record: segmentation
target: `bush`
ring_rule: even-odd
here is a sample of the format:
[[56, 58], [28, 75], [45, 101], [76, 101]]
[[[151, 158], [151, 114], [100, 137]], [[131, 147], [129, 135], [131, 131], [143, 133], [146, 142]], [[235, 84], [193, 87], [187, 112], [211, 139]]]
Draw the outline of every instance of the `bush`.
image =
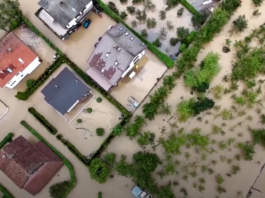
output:
[[78, 119], [75, 121], [79, 124], [83, 122], [82, 119]]
[[92, 113], [93, 109], [92, 111], [92, 108], [88, 108], [86, 109], [87, 113]]
[[70, 187], [71, 189], [71, 184], [72, 186], [71, 182], [67, 181], [62, 181], [64, 182], [57, 183], [51, 186], [50, 187], [49, 189], [50, 197], [57, 198], [61, 198], [66, 197], [66, 194], [65, 194]]
[[35, 82], [35, 80], [33, 79], [28, 79], [26, 82], [28, 88], [33, 86]]
[[179, 0], [167, 0], [167, 4], [168, 8], [166, 9], [171, 9], [175, 7], [179, 4]]
[[99, 192], [98, 194], [98, 198], [102, 198], [102, 192]]
[[213, 100], [205, 97], [206, 98], [199, 98], [199, 100], [198, 101], [194, 103], [193, 108], [193, 113], [194, 111], [193, 115], [195, 116], [199, 114], [204, 111], [208, 110], [214, 107], [215, 103]]
[[181, 40], [182, 40], [186, 39], [189, 35], [189, 29], [184, 27], [180, 27], [178, 28], [177, 29], [177, 37]]
[[61, 140], [63, 137], [63, 135], [59, 134], [55, 136], [57, 137], [56, 138], [59, 140]]
[[207, 9], [205, 10], [200, 11], [200, 14], [193, 15], [191, 21], [192, 19], [192, 23], [194, 27], [200, 27], [205, 23], [207, 19], [211, 14], [209, 10]]
[[99, 103], [103, 102], [102, 101], [102, 98], [101, 97], [97, 97], [96, 101]]
[[62, 159], [65, 165], [68, 169], [70, 174], [71, 180], [71, 184], [67, 190], [65, 190], [65, 197], [69, 194], [72, 189], [76, 186], [76, 179], [74, 169], [72, 165], [68, 160], [67, 158], [66, 158], [56, 149], [48, 142], [36, 131], [25, 121], [24, 120], [20, 122], [28, 131], [38, 139], [41, 141], [48, 147], [59, 157]]
[[135, 7], [133, 6], [127, 6], [127, 11], [131, 14], [135, 13]]
[[240, 148], [242, 149], [245, 157], [245, 160], [249, 161], [253, 160], [253, 157], [255, 153], [254, 146], [256, 146], [248, 143], [239, 143], [238, 147], [239, 145], [239, 149]]
[[177, 106], [177, 111], [179, 118], [177, 119], [181, 122], [184, 122], [194, 114], [193, 109], [194, 103], [195, 103], [194, 99], [189, 99], [191, 100], [185, 101], [180, 102]]
[[127, 14], [124, 10], [123, 13], [122, 11], [120, 15], [121, 19], [125, 20], [124, 19], [128, 16]]
[[122, 126], [119, 124], [117, 125], [113, 128], [112, 132], [114, 136], [120, 136], [122, 133]]
[[150, 29], [155, 27], [156, 26], [156, 22], [155, 18], [148, 18], [147, 21], [147, 28]]
[[11, 142], [12, 142], [12, 138], [14, 134], [12, 133], [8, 133], [0, 143], [0, 149], [4, 147], [2, 146], [5, 146], [6, 143]]
[[133, 28], [137, 27], [137, 22], [138, 21], [134, 20], [130, 22], [132, 23], [131, 24]]
[[63, 57], [60, 57], [54, 61], [45, 71], [43, 74], [38, 77], [39, 78], [35, 80], [34, 83], [32, 82], [30, 87], [28, 86], [26, 90], [23, 92], [17, 92], [16, 97], [21, 100], [26, 100], [42, 85], [52, 74], [55, 70], [59, 68], [63, 61]]
[[96, 131], [97, 136], [102, 136], [106, 133], [105, 132], [104, 128], [97, 128]]
[[95, 159], [93, 159], [89, 167], [89, 170], [91, 179], [95, 180], [101, 184], [106, 182], [110, 175], [111, 170], [101, 159], [97, 158]]
[[155, 42], [154, 40], [152, 44], [157, 47], [161, 47], [162, 44], [161, 43], [159, 39], [160, 38], [156, 38]]
[[141, 35], [146, 38], [148, 35], [147, 31], [148, 30], [144, 29], [141, 31]]
[[233, 21], [234, 28], [235, 28], [237, 32], [243, 32], [246, 28], [247, 30], [248, 24], [248, 23], [245, 17], [245, 15], [240, 15], [237, 19]]
[[180, 52], [182, 52], [187, 48], [185, 43], [182, 43], [179, 49]]
[[174, 46], [178, 43], [179, 39], [177, 38], [171, 38], [170, 41], [170, 45], [173, 46]]
[[57, 129], [52, 125], [48, 122], [49, 121], [45, 119], [44, 116], [43, 116], [38, 112], [37, 112], [35, 108], [31, 107], [28, 110], [30, 114], [32, 114], [40, 123], [42, 125], [52, 134], [55, 135], [57, 133]]

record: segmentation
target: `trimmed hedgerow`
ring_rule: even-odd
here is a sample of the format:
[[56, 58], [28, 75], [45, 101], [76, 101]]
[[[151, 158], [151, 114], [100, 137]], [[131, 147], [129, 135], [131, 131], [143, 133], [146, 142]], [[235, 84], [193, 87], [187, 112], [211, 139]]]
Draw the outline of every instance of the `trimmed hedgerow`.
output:
[[58, 69], [63, 62], [64, 61], [63, 57], [60, 57], [54, 61], [44, 72], [44, 73], [37, 78], [31, 85], [32, 86], [28, 86], [25, 91], [21, 92], [20, 91], [14, 96], [21, 100], [26, 100], [42, 85], [51, 75], [56, 69]]
[[41, 141], [48, 147], [58, 156], [62, 159], [65, 165], [68, 169], [70, 174], [71, 180], [71, 184], [67, 190], [65, 192], [64, 196], [65, 198], [76, 185], [76, 178], [73, 165], [70, 162], [66, 157], [53, 146], [44, 138], [34, 129], [25, 121], [24, 120], [20, 122], [28, 131], [38, 139]]
[[12, 138], [14, 134], [12, 133], [8, 133], [0, 143], [0, 150], [6, 143], [11, 142], [12, 142]]
[[129, 26], [116, 14], [106, 5], [100, 0], [97, 0], [97, 1], [99, 5], [104, 11], [104, 12], [112, 18], [117, 22], [121, 23], [127, 28], [134, 34], [144, 43], [146, 44], [150, 51], [151, 51], [165, 64], [168, 68], [172, 68], [174, 65], [174, 61], [171, 59], [165, 54], [155, 47], [155, 46], [142, 36], [136, 31]]
[[46, 128], [51, 134], [55, 135], [57, 133], [57, 129], [52, 125], [38, 112], [37, 112], [35, 108], [31, 107], [28, 109], [29, 113], [30, 113]]
[[200, 15], [200, 14], [190, 3], [185, 0], [179, 0], [182, 5], [191, 13], [194, 15]]
[[14, 197], [5, 187], [0, 184], [0, 190], [3, 194], [4, 195], [3, 198], [14, 198]]

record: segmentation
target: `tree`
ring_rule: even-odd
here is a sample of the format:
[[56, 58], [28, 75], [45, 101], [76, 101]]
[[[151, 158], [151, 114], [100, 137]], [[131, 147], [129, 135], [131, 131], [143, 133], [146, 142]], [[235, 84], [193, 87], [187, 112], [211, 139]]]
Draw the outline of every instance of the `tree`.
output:
[[176, 85], [174, 77], [171, 75], [169, 75], [163, 78], [163, 85], [167, 87], [169, 90], [172, 90]]
[[128, 16], [126, 12], [124, 11], [123, 10], [120, 14], [120, 18], [124, 20], [124, 18], [125, 20], [127, 16]]
[[152, 144], [154, 143], [155, 135], [155, 134], [148, 131], [149, 132], [145, 132], [141, 134], [140, 135], [140, 136], [137, 140], [138, 144], [142, 146], [145, 145]]
[[171, 9], [175, 7], [179, 4], [179, 0], [167, 0], [167, 4], [168, 8], [166, 9]]
[[101, 159], [97, 158], [96, 158], [92, 160], [90, 165], [89, 168], [90, 175], [91, 179], [98, 181], [100, 183], [105, 183], [107, 179], [110, 175], [111, 170]]
[[115, 163], [116, 154], [114, 153], [108, 153], [104, 156], [104, 160], [109, 164], [112, 165], [116, 164]]
[[159, 37], [161, 40], [165, 40], [167, 36], [167, 32], [166, 28], [162, 27], [159, 32]]
[[144, 3], [144, 8], [147, 10], [151, 10], [155, 9], [156, 6], [153, 4], [151, 0], [145, 0]]
[[107, 5], [112, 11], [118, 15], [119, 15], [119, 11], [115, 4], [116, 3], [114, 3], [110, 1]]
[[159, 141], [163, 147], [165, 149], [166, 153], [173, 154], [180, 154], [180, 147], [186, 144], [187, 140], [187, 136], [185, 135], [178, 135], [174, 133], [171, 133], [168, 137], [167, 139], [163, 138], [160, 138]]
[[145, 11], [143, 10], [144, 11], [140, 11], [139, 8], [136, 12], [136, 19], [140, 21], [141, 22], [146, 20], [147, 16]]
[[181, 8], [177, 11], [177, 14], [178, 18], [180, 15], [181, 17], [184, 11], [184, 8], [183, 7]]
[[233, 23], [234, 27], [237, 32], [242, 32], [246, 29], [248, 28], [248, 23], [245, 17], [245, 15], [240, 15], [237, 19], [233, 21]]
[[22, 14], [19, 8], [19, 4], [18, 0], [2, 0], [0, 4], [0, 14], [1, 18], [0, 19], [0, 29], [7, 31], [10, 26], [10, 25], [16, 21], [21, 21], [21, 16]]
[[49, 189], [50, 197], [55, 198], [61, 198], [66, 196], [66, 192], [70, 189], [72, 185], [70, 181], [62, 181], [64, 182], [57, 183], [51, 186], [50, 187]]
[[141, 35], [146, 38], [148, 35], [147, 31], [148, 30], [144, 29], [141, 31]]
[[165, 185], [167, 186], [163, 186], [159, 188], [158, 195], [157, 194], [158, 198], [175, 198], [175, 196], [170, 187], [170, 185]]
[[126, 127], [126, 135], [130, 137], [131, 138], [135, 137], [139, 134], [142, 127], [145, 122], [144, 118], [141, 116], [137, 115], [135, 118], [134, 122], [130, 124]]
[[131, 14], [135, 13], [135, 7], [133, 6], [127, 6], [127, 11]]
[[181, 40], [182, 40], [186, 39], [189, 35], [189, 29], [184, 27], [180, 27], [178, 28], [177, 29], [177, 37]]
[[220, 6], [222, 10], [227, 11], [229, 15], [232, 15], [237, 8], [241, 5], [241, 0], [225, 0], [221, 2]]
[[32, 87], [34, 85], [35, 81], [34, 79], [28, 79], [26, 82], [28, 88]]
[[156, 26], [156, 22], [155, 18], [148, 18], [146, 22], [147, 22], [147, 27], [148, 29], [153, 28]]
[[256, 10], [251, 14], [254, 16], [260, 16], [261, 14], [258, 9]]
[[150, 119], [148, 120], [153, 120], [155, 115], [157, 114], [158, 110], [159, 104], [152, 102], [148, 103], [145, 103], [143, 106], [143, 112], [145, 116], [145, 118]]
[[252, 0], [253, 4], [257, 7], [261, 6], [261, 5], [263, 1], [264, 0]]
[[166, 17], [166, 12], [163, 10], [162, 9], [159, 13], [159, 16], [161, 20], [164, 20]]
[[127, 3], [128, 0], [120, 0], [120, 1], [122, 4]]
[[174, 46], [178, 43], [179, 39], [177, 38], [171, 38], [170, 41], [170, 45], [173, 46]]
[[167, 26], [168, 30], [173, 30], [174, 28], [172, 21], [167, 21]]
[[201, 11], [199, 12], [201, 13], [193, 15], [191, 21], [192, 19], [192, 23], [194, 27], [201, 27], [205, 22], [210, 15], [211, 14], [208, 9], [206, 9]]
[[161, 43], [159, 39], [160, 38], [156, 38], [156, 40], [151, 43], [157, 47], [161, 47], [162, 44]]

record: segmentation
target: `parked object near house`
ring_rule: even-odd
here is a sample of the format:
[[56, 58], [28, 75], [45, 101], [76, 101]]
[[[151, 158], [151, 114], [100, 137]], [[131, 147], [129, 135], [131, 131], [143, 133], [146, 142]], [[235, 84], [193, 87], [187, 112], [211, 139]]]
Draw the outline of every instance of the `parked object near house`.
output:
[[41, 0], [37, 3], [42, 7], [37, 11], [37, 16], [54, 32], [63, 40], [64, 40], [69, 37], [70, 34], [74, 32], [73, 30], [75, 30], [81, 22], [82, 23], [85, 19], [85, 18], [92, 10], [94, 6], [92, 0], [77, 0], [79, 1], [73, 0]]
[[88, 28], [90, 26], [91, 22], [91, 21], [92, 20], [88, 19], [84, 21], [86, 22], [83, 23], [83, 27], [86, 28]]
[[63, 161], [47, 147], [44, 143], [40, 141], [33, 145], [26, 140], [23, 136], [20, 136], [12, 142], [4, 147], [0, 152], [0, 170], [20, 188], [22, 188], [34, 196], [45, 186], [56, 173], [60, 168], [63, 164]]
[[0, 41], [0, 87], [4, 87], [12, 89], [18, 85], [21, 80], [26, 76], [31, 73], [41, 64], [42, 60], [26, 45], [14, 34], [16, 33], [11, 32]]
[[58, 76], [54, 78], [43, 88], [41, 92], [44, 96], [45, 97], [45, 101], [53, 107], [57, 112], [63, 116], [73, 110], [76, 105], [93, 95], [90, 88], [78, 77], [71, 71], [66, 67], [58, 74]]
[[142, 190], [139, 186], [135, 186], [131, 191], [132, 195], [136, 198], [152, 198], [152, 196], [146, 192]]
[[91, 55], [87, 61], [88, 65], [90, 66], [86, 72], [93, 80], [105, 90], [108, 91], [113, 87], [117, 86], [119, 81], [125, 77], [131, 75], [133, 78], [135, 75], [132, 70], [136, 67], [137, 63], [145, 54], [146, 45], [142, 43], [140, 39], [137, 37], [124, 26], [120, 23], [114, 26], [110, 26], [106, 33], [102, 36], [96, 47]]

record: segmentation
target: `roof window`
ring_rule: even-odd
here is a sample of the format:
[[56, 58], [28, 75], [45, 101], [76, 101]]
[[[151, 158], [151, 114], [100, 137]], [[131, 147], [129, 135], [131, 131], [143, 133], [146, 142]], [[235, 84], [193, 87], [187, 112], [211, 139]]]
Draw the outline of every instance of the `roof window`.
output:
[[126, 31], [125, 36], [129, 35], [128, 31], [127, 33]]
[[115, 64], [116, 67], [118, 65], [118, 61], [115, 61], [114, 65]]
[[121, 49], [120, 46], [119, 48], [118, 46], [117, 51], [119, 51], [120, 53]]
[[133, 41], [134, 39], [134, 37], [131, 37], [130, 40]]
[[106, 53], [105, 57], [108, 57], [109, 55], [109, 53]]
[[123, 29], [123, 27], [120, 27], [119, 30], [122, 31]]

